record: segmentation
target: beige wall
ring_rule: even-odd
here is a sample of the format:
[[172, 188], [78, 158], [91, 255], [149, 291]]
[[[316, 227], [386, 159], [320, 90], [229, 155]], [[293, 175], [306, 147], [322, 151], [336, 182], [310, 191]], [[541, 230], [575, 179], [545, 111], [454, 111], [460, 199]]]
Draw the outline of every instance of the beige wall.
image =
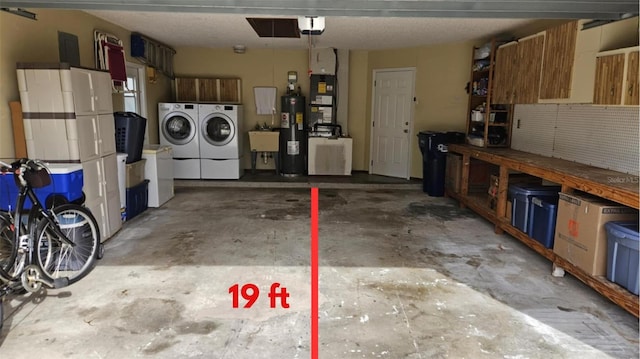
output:
[[[32, 20], [4, 12], [0, 12], [0, 76], [2, 80], [0, 84], [0, 158], [10, 158], [14, 156], [14, 152], [11, 120], [8, 102], [20, 100], [18, 91], [15, 66], [16, 62], [59, 62], [58, 43], [58, 31], [74, 34], [78, 37], [81, 66], [85, 67], [94, 68], [94, 57], [93, 30], [97, 29], [111, 33], [123, 40], [126, 49], [129, 49], [130, 32], [113, 24], [104, 21], [81, 11], [69, 10], [29, 9], [37, 14], [37, 21]], [[169, 100], [169, 81], [165, 76], [160, 76], [160, 80], [155, 84], [147, 84], [148, 115], [151, 126], [155, 122], [157, 127], [157, 102], [163, 99]], [[157, 129], [150, 132], [150, 142], [157, 143]], [[121, 94], [115, 94], [114, 99], [114, 105], [122, 104]], [[129, 58], [127, 60], [133, 62], [138, 62]], [[116, 107], [115, 111], [123, 109]]]
[[424, 130], [447, 131], [465, 131], [468, 97], [464, 88], [469, 79], [472, 43], [465, 42], [407, 49], [375, 51], [370, 52], [368, 58], [368, 66], [366, 118], [364, 146], [364, 169], [368, 169], [370, 145], [371, 88], [373, 70], [389, 68], [415, 67], [416, 73], [415, 94], [416, 98], [410, 147], [411, 161], [410, 177], [422, 178], [422, 158], [418, 145], [417, 133]]

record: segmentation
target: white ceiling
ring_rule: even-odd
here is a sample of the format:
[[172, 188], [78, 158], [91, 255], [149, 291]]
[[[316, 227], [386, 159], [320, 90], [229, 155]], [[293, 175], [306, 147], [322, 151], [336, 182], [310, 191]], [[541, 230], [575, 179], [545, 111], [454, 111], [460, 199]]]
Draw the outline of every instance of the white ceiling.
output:
[[[325, 17], [325, 29], [323, 34], [310, 37], [313, 45], [321, 48], [330, 47], [342, 49], [383, 49], [402, 48], [481, 39], [508, 32], [513, 29], [529, 24], [535, 20], [525, 19], [453, 18], [397, 17], [334, 17]], [[265, 15], [209, 13], [115, 11], [109, 10], [86, 10], [86, 12], [134, 32], [138, 32], [172, 47], [203, 47], [218, 48], [231, 47], [237, 44], [246, 45], [248, 52], [252, 48], [307, 48], [309, 40], [305, 34], [299, 39], [259, 38], [244, 17], [274, 17]]]

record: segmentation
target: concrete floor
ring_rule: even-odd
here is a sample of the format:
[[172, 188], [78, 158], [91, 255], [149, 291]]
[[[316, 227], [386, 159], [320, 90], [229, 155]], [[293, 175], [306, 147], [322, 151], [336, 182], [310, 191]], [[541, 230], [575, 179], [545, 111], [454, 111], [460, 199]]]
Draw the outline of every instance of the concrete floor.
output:
[[[419, 189], [372, 188], [320, 189], [320, 358], [638, 358], [638, 320], [571, 277], [551, 277], [551, 263], [507, 235], [495, 235], [490, 224], [469, 211], [459, 209], [452, 199], [426, 197]], [[169, 358], [310, 358], [309, 189], [303, 188], [213, 188], [201, 186], [178, 188], [175, 198], [159, 209], [149, 209], [128, 223], [106, 245], [106, 256], [88, 277], [67, 288], [12, 298], [5, 302], [6, 321], [0, 337], [0, 356], [43, 358], [124, 358], [140, 357]], [[229, 287], [253, 283], [261, 292], [252, 308], [233, 308]], [[271, 309], [268, 294], [272, 283], [280, 283], [290, 294], [285, 309], [279, 299]]]

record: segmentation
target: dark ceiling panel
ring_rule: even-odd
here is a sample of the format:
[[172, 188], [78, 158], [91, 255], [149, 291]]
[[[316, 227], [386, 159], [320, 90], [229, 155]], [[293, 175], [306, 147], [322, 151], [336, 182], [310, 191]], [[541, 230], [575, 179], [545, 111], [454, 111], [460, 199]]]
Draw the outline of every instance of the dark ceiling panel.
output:
[[259, 37], [291, 38], [300, 38], [300, 32], [299, 32], [297, 19], [277, 18], [246, 18], [247, 20]]

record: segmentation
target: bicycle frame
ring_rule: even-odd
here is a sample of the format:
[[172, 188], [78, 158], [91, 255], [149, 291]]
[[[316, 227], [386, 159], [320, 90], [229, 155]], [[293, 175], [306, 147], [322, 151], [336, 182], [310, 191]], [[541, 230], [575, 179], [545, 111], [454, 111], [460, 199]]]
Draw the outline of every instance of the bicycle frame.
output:
[[[16, 281], [22, 276], [26, 267], [34, 263], [34, 251], [36, 247], [35, 239], [37, 234], [36, 229], [39, 221], [46, 220], [53, 225], [48, 227], [54, 232], [58, 239], [66, 245], [73, 246], [77, 245], [73, 241], [69, 240], [65, 234], [61, 231], [56, 216], [51, 214], [53, 210], [47, 210], [37, 197], [31, 185], [21, 178], [22, 185], [20, 187], [15, 208], [13, 214], [14, 246], [17, 246], [18, 251], [22, 250], [26, 252], [26, 258], [24, 262], [24, 267], [11, 276], [7, 273], [0, 273], [0, 278], [7, 277], [8, 281]], [[65, 282], [66, 278], [58, 278], [52, 282], [46, 281], [42, 278], [38, 278], [37, 280], [52, 288], [66, 286]], [[28, 213], [26, 228], [24, 222], [25, 211], [24, 207], [27, 199], [31, 200], [32, 206]], [[13, 177], [17, 175], [12, 173]], [[3, 272], [0, 268], [0, 272]]]

